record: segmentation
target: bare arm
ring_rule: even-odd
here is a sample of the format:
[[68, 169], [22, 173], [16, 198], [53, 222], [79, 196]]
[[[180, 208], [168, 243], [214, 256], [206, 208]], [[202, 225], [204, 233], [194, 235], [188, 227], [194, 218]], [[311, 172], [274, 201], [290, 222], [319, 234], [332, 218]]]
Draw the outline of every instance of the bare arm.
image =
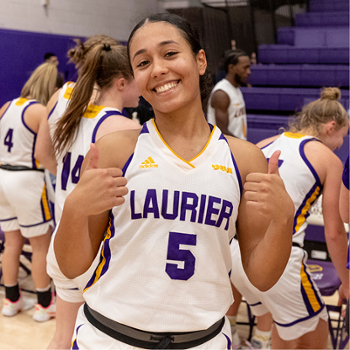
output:
[[60, 91], [58, 89], [50, 99], [47, 105], [46, 110], [46, 117], [42, 119], [39, 128], [36, 142], [35, 151], [35, 158], [38, 159], [41, 164], [53, 174], [56, 175], [57, 169], [57, 163], [55, 155], [54, 156], [53, 146], [50, 133], [50, 129], [47, 116], [51, 113], [57, 102]]
[[43, 118], [40, 124], [36, 142], [35, 151], [34, 155], [36, 159], [38, 159], [41, 164], [53, 174], [56, 175], [57, 169], [57, 162], [55, 157], [51, 138], [50, 134], [50, 130], [48, 122], [46, 118]]
[[[124, 203], [124, 197], [127, 193], [126, 180], [122, 175], [121, 169], [135, 146], [128, 136], [120, 139], [115, 133], [103, 137], [96, 144], [92, 146], [83, 163], [82, 170], [82, 175], [76, 187], [67, 198], [65, 202], [61, 219], [54, 242], [54, 248], [59, 267], [68, 278], [74, 278], [85, 272], [90, 266], [96, 255], [109, 221], [109, 210]], [[118, 147], [119, 152], [110, 152]], [[119, 149], [118, 145], [124, 145]]]
[[333, 263], [342, 282], [346, 295], [349, 296], [349, 272], [346, 267], [348, 250], [347, 237], [339, 211], [339, 196], [341, 183], [342, 165], [338, 157], [332, 154], [331, 160], [329, 164], [325, 180], [323, 191], [322, 209], [324, 221], [325, 235], [328, 250]]
[[343, 183], [341, 184], [340, 195], [340, 205], [339, 203], [340, 209], [340, 214], [342, 219], [345, 223], [349, 223], [349, 200], [349, 190], [345, 187]]
[[274, 285], [282, 274], [290, 256], [292, 241], [294, 206], [292, 201], [285, 189], [284, 184], [278, 173], [278, 161], [277, 154], [271, 158], [267, 173], [267, 161], [260, 150], [249, 143], [244, 143], [245, 155], [235, 155], [244, 183], [244, 194], [240, 204], [237, 225], [238, 238], [240, 245], [243, 266], [248, 278], [254, 286], [262, 291], [266, 291]]
[[349, 208], [349, 191], [348, 186], [349, 188], [349, 183], [346, 183], [346, 187], [344, 183], [344, 182], [348, 182], [349, 176], [349, 157], [348, 157], [345, 163], [345, 165], [343, 171], [343, 177], [340, 192], [340, 201], [339, 205], [340, 209], [340, 214], [342, 218], [342, 219], [345, 223], [349, 223], [349, 215], [350, 217]]
[[12, 101], [9, 101], [7, 102], [1, 107], [0, 112], [0, 120], [1, 118], [9, 106], [11, 102]]
[[230, 100], [227, 94], [221, 90], [217, 90], [213, 95], [211, 101], [211, 105], [215, 110], [215, 114], [216, 124], [222, 132], [224, 134], [234, 136], [228, 131], [229, 117], [228, 112], [228, 108], [230, 104]]

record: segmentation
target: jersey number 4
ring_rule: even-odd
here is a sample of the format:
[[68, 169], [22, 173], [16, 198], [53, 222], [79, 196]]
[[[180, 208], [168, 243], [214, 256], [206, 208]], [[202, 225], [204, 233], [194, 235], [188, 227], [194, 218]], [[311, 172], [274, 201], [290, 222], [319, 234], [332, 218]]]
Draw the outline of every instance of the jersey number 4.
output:
[[179, 268], [179, 263], [166, 263], [166, 272], [171, 279], [182, 280], [187, 280], [194, 275], [195, 267], [195, 258], [191, 251], [189, 250], [180, 249], [180, 245], [189, 245], [196, 246], [196, 235], [191, 234], [187, 234], [175, 232], [170, 232], [169, 235], [168, 247], [167, 260], [177, 261], [183, 263], [183, 268]]
[[7, 133], [4, 139], [4, 145], [8, 147], [7, 151], [10, 152], [11, 152], [11, 148], [12, 148], [14, 144], [13, 143], [13, 132], [14, 130], [10, 128]]
[[79, 180], [80, 176], [80, 171], [84, 158], [82, 155], [79, 155], [71, 171], [71, 152], [68, 152], [63, 159], [63, 167], [61, 177], [61, 186], [62, 190], [66, 190], [70, 174], [71, 176], [71, 181], [73, 184], [77, 184]]

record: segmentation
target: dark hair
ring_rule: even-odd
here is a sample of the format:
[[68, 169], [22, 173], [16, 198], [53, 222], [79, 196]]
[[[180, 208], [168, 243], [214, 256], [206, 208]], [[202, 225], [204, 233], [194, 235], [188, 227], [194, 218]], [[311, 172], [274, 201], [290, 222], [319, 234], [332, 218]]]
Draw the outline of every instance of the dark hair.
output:
[[132, 74], [128, 59], [126, 47], [122, 45], [110, 45], [109, 43], [99, 42], [93, 46], [89, 52], [85, 56], [84, 63], [81, 69], [81, 73], [73, 89], [72, 97], [63, 115], [57, 123], [53, 138], [54, 149], [56, 154], [60, 154], [65, 149], [70, 146], [74, 139], [84, 112], [90, 101], [95, 83], [101, 90], [110, 88], [114, 79], [118, 77], [123, 77], [128, 80], [132, 80]]
[[45, 61], [51, 58], [51, 57], [55, 57], [56, 55], [53, 53], [49, 52], [44, 55], [44, 59]]
[[[197, 55], [202, 48], [200, 41], [198, 30], [193, 26], [184, 18], [174, 14], [168, 13], [156, 13], [158, 14], [153, 14], [145, 18], [136, 25], [132, 31], [129, 37], [127, 45], [127, 50], [130, 63], [130, 44], [135, 33], [139, 29], [145, 24], [151, 22], [151, 23], [160, 22], [166, 22], [172, 25], [178, 29], [181, 33], [182, 37], [186, 40], [191, 48], [194, 55]], [[205, 73], [200, 76], [200, 91], [201, 95], [202, 105], [206, 105], [205, 101], [208, 98], [212, 88], [212, 80], [208, 68]]]
[[227, 73], [228, 73], [228, 68], [230, 64], [235, 65], [239, 62], [239, 57], [246, 56], [250, 57], [248, 55], [245, 51], [237, 49], [238, 50], [229, 50], [225, 51], [222, 65], [222, 69]]
[[320, 128], [322, 124], [326, 124], [330, 121], [335, 121], [337, 130], [345, 126], [349, 125], [349, 117], [347, 112], [339, 101], [341, 94], [340, 89], [333, 87], [327, 87], [329, 88], [324, 88], [319, 99], [315, 100], [304, 106], [302, 110], [289, 124], [289, 130], [292, 132], [299, 132], [304, 129], [308, 129], [314, 132], [315, 136], [319, 136]]

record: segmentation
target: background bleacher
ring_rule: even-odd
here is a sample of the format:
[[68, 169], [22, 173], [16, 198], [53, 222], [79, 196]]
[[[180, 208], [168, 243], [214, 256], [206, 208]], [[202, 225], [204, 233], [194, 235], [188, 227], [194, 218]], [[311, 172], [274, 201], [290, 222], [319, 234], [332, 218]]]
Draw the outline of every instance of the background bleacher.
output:
[[[302, 106], [318, 98], [323, 87], [335, 86], [341, 89], [341, 102], [345, 108], [349, 110], [349, 1], [339, 0], [310, 0], [309, 6], [310, 12], [295, 14], [295, 26], [281, 27], [277, 29], [277, 44], [263, 44], [258, 46], [258, 64], [251, 67], [250, 83], [252, 87], [242, 88], [248, 114], [248, 138], [251, 142], [255, 143], [268, 136], [274, 135], [279, 128], [287, 126], [288, 117], [301, 110]], [[344, 145], [336, 153], [344, 163], [349, 151], [349, 137], [344, 138]]]

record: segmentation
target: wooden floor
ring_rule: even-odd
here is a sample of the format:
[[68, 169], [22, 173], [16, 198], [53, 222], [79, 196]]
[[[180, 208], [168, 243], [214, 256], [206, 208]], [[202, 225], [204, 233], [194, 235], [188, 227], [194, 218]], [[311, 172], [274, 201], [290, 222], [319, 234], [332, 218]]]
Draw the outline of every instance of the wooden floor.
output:
[[[35, 322], [32, 317], [34, 310], [34, 308], [12, 317], [4, 317], [0, 312], [0, 349], [46, 349], [54, 333], [55, 327], [55, 319], [42, 323]], [[22, 269], [20, 272], [20, 287], [33, 291], [34, 289], [34, 285], [31, 276], [28, 276]], [[238, 322], [247, 322], [248, 319], [246, 307], [245, 303], [242, 302], [237, 319]], [[243, 339], [247, 339], [249, 334], [249, 326], [240, 324], [238, 326], [238, 332], [242, 340]], [[337, 294], [331, 297], [324, 298], [327, 304], [332, 304], [336, 305], [337, 301]], [[0, 307], [2, 307], [4, 296], [4, 287], [0, 285]], [[35, 302], [36, 298], [36, 295], [29, 292], [23, 292], [23, 295], [32, 298]], [[333, 348], [329, 339], [328, 349], [333, 349]], [[349, 343], [346, 348], [349, 349]], [[243, 349], [248, 347], [243, 346]]]

